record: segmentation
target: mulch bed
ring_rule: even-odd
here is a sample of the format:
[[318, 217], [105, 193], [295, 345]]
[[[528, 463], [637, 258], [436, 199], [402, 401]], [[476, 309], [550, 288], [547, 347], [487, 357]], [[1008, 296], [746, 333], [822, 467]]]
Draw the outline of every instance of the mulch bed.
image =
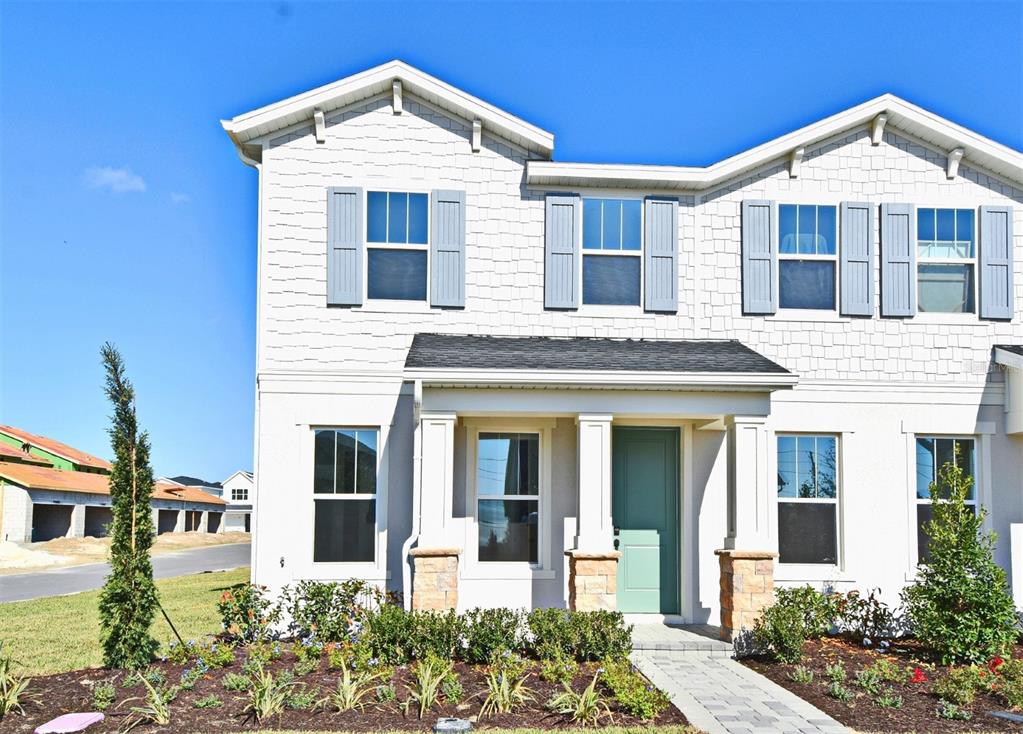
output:
[[[465, 693], [464, 701], [456, 705], [441, 701], [420, 720], [415, 709], [406, 716], [400, 711], [397, 701], [379, 703], [371, 696], [364, 710], [343, 713], [329, 712], [317, 707], [307, 710], [288, 710], [280, 716], [257, 723], [243, 713], [248, 700], [246, 693], [226, 691], [221, 682], [228, 672], [240, 673], [245, 653], [236, 650], [234, 663], [224, 668], [212, 670], [195, 684], [194, 689], [180, 691], [172, 704], [169, 727], [139, 726], [132, 731], [244, 731], [260, 729], [295, 730], [370, 731], [395, 730], [430, 731], [439, 717], [450, 716], [466, 719], [477, 717], [486, 695], [485, 667], [456, 664], [455, 668]], [[117, 699], [105, 712], [105, 721], [88, 728], [87, 733], [122, 731], [132, 718], [131, 707], [143, 705], [146, 692], [144, 684], [124, 688], [125, 673], [93, 669], [32, 678], [28, 691], [32, 700], [25, 705], [26, 715], [9, 714], [0, 724], [0, 733], [30, 732], [43, 723], [64, 713], [92, 710], [92, 688], [95, 683], [112, 680], [117, 690]], [[564, 691], [560, 684], [542, 681], [534, 671], [528, 684], [536, 700], [508, 714], [496, 714], [474, 724], [475, 728], [507, 728], [524, 727], [550, 729], [577, 727], [566, 717], [552, 713], [543, 706], [551, 696]], [[686, 718], [672, 705], [654, 722], [643, 722], [618, 710], [608, 693], [608, 700], [616, 726], [659, 725], [686, 725]], [[318, 700], [336, 688], [340, 672], [330, 669], [325, 657], [311, 674], [294, 678], [297, 683], [319, 687]], [[158, 662], [151, 667], [163, 671], [168, 685], [178, 683], [182, 670], [190, 666]], [[407, 696], [405, 686], [412, 681], [408, 668], [398, 668], [392, 680], [399, 701]], [[596, 665], [582, 665], [573, 683], [574, 690], [581, 691], [591, 682], [596, 669]], [[266, 666], [275, 676], [293, 667], [296, 658], [287, 650], [280, 659]], [[212, 694], [220, 698], [224, 705], [217, 708], [196, 709], [192, 703]], [[602, 726], [613, 723], [604, 718]]]
[[[932, 692], [932, 685], [943, 671], [941, 667], [928, 667], [920, 661], [925, 659], [920, 650], [912, 641], [895, 642], [886, 655], [842, 639], [825, 638], [807, 642], [804, 648], [804, 658], [799, 664], [813, 671], [813, 682], [808, 684], [795, 683], [790, 677], [796, 665], [770, 662], [760, 658], [748, 658], [741, 662], [802, 698], [842, 723], [858, 731], [881, 732], [948, 732], [1005, 731], [1016, 732], [1023, 731], [1023, 725], [989, 715], [991, 711], [1006, 712], [1004, 701], [989, 693], [978, 693], [972, 706], [962, 708], [972, 711], [972, 720], [959, 721], [940, 718], [935, 714], [940, 699]], [[887, 684], [904, 699], [902, 708], [882, 708], [875, 705], [871, 697], [855, 684], [855, 673], [877, 661], [881, 657], [888, 657], [901, 666], [922, 665], [927, 681], [921, 683]], [[844, 687], [857, 695], [847, 703], [827, 695], [828, 680], [825, 674], [825, 665], [843, 662], [848, 677]], [[1023, 657], [1023, 647], [1018, 646], [1012, 654], [1013, 659]]]

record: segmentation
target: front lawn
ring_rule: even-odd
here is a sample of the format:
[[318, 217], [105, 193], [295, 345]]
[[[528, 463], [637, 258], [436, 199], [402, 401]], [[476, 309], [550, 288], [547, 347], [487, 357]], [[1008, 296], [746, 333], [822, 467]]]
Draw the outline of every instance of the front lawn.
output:
[[[71, 595], [0, 604], [0, 640], [4, 641], [5, 648], [30, 676], [101, 666], [102, 656], [99, 641], [99, 621], [97, 609], [99, 590]], [[225, 589], [248, 580], [249, 568], [239, 568], [232, 571], [191, 575], [156, 581], [163, 607], [184, 639], [198, 638], [220, 632], [220, 619], [215, 604]], [[157, 613], [153, 634], [162, 644], [173, 640], [173, 635], [161, 614]]]

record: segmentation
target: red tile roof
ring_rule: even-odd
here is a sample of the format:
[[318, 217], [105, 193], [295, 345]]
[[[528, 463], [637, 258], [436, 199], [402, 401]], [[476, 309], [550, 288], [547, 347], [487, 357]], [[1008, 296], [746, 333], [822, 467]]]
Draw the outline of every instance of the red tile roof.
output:
[[0, 425], [0, 431], [18, 440], [59, 456], [79, 465], [110, 470], [112, 466], [110, 462], [50, 438], [29, 433], [23, 430], [9, 426]]

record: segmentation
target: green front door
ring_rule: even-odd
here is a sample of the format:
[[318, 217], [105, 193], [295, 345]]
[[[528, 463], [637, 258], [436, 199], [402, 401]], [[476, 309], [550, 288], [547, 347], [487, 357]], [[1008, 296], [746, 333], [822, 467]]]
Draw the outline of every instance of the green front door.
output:
[[613, 523], [616, 529], [616, 545], [622, 553], [618, 568], [617, 591], [618, 608], [621, 612], [676, 614], [679, 609], [679, 519], [678, 515], [679, 475], [679, 430], [670, 428], [640, 428], [618, 427], [613, 429], [612, 456]]

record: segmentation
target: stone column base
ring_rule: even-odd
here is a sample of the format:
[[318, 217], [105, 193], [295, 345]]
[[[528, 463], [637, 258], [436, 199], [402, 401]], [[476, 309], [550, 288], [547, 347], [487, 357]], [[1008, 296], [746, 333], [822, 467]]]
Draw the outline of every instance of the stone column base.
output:
[[768, 551], [755, 551], [724, 549], [715, 551], [720, 563], [720, 638], [730, 642], [742, 631], [752, 629], [763, 610], [774, 603], [774, 590], [773, 567], [777, 553]]
[[412, 600], [412, 609], [419, 611], [441, 611], [457, 608], [458, 594], [458, 556], [462, 550], [455, 548], [415, 548], [410, 551], [414, 566]]
[[597, 553], [570, 550], [565, 553], [569, 558], [569, 609], [576, 611], [617, 610], [617, 566], [621, 553], [617, 551]]

